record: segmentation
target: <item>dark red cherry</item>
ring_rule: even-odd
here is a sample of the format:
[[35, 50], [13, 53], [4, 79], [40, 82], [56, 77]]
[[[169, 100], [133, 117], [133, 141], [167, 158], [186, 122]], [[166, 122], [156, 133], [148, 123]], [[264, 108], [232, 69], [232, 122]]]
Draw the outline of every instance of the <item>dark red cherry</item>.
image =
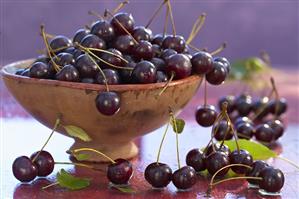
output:
[[81, 45], [88, 48], [105, 49], [106, 49], [106, 42], [102, 39], [97, 36], [92, 34], [89, 34], [85, 36], [81, 41]]
[[199, 125], [204, 127], [208, 127], [213, 125], [217, 117], [217, 113], [218, 114], [214, 106], [210, 105], [203, 105], [198, 107], [196, 112], [195, 115], [196, 120]]
[[252, 125], [253, 125], [253, 124], [252, 120], [245, 116], [243, 117], [239, 117], [234, 121], [234, 125], [237, 129], [238, 125], [239, 125], [243, 123], [248, 123]]
[[156, 82], [156, 68], [151, 62], [147, 61], [142, 61], [138, 63], [137, 63], [132, 73], [132, 81], [135, 83], [140, 83], [144, 84], [148, 83], [152, 83]]
[[73, 47], [70, 47], [68, 48], [63, 51], [64, 53], [68, 53], [72, 55], [74, 59], [76, 59], [81, 55], [85, 53], [81, 50], [77, 48]]
[[53, 158], [51, 154], [50, 153], [46, 151], [41, 151], [40, 154], [38, 150], [37, 152], [33, 153], [30, 157], [31, 160], [33, 160], [37, 154], [38, 154], [37, 158], [34, 160], [34, 164], [37, 166], [38, 174], [36, 175], [44, 177], [47, 176], [53, 172], [55, 163]]
[[50, 60], [50, 58], [48, 56], [44, 55], [39, 55], [34, 62], [42, 62], [46, 64], [48, 64]]
[[[53, 61], [58, 65], [63, 67], [63, 66], [71, 64], [72, 65], [76, 64], [75, 63], [75, 60], [73, 55], [69, 53], [63, 52], [60, 53], [56, 56], [54, 57]], [[52, 61], [48, 62], [51, 64], [52, 64]]]
[[[230, 164], [229, 160], [228, 155], [222, 152], [218, 151], [212, 153], [206, 157], [205, 162], [206, 167], [208, 171], [211, 175], [215, 174], [218, 170]], [[227, 168], [221, 171], [217, 174], [217, 177], [221, 177], [225, 175], [228, 172], [229, 168]]]
[[96, 74], [97, 74], [99, 70], [98, 67], [94, 61], [86, 54], [81, 54], [76, 60], [75, 66], [79, 72], [80, 73], [80, 77], [85, 78], [94, 78]]
[[[121, 78], [121, 82], [125, 83], [129, 83], [131, 82], [131, 78], [132, 70], [121, 69], [123, 70], [119, 70], [119, 74]], [[136, 63], [132, 61], [133, 62], [130, 62], [123, 67], [134, 69], [136, 65]]]
[[[236, 150], [232, 151], [229, 155], [229, 158], [230, 164], [241, 164], [249, 166], [251, 166], [253, 162], [253, 159], [249, 152], [246, 150], [241, 149], [240, 151]], [[245, 167], [239, 166], [235, 166], [230, 168], [236, 173], [240, 174], [244, 174], [249, 171], [249, 169]]]
[[276, 140], [282, 136], [284, 132], [284, 126], [282, 122], [280, 120], [276, 119], [274, 120], [268, 121], [267, 124], [271, 127], [274, 132], [274, 139]]
[[120, 109], [120, 99], [119, 95], [115, 92], [109, 91], [105, 91], [107, 92], [103, 92], [99, 93], [95, 100], [96, 106], [99, 112], [103, 114], [104, 115], [110, 116], [116, 114]]
[[215, 57], [213, 60], [216, 62], [220, 62], [225, 66], [227, 73], [228, 75], [231, 69], [231, 66], [229, 61], [224, 57]]
[[134, 51], [134, 55], [139, 59], [149, 60], [153, 58], [154, 57], [154, 53], [152, 48], [152, 44], [150, 42], [146, 41], [142, 41], [144, 40], [140, 41], [139, 42], [135, 47]]
[[263, 97], [257, 100], [252, 103], [252, 109], [256, 115], [257, 114], [258, 114], [257, 119], [261, 120], [262, 119], [268, 115], [269, 111], [269, 104], [268, 106], [269, 98], [267, 97]]
[[287, 110], [287, 102], [285, 98], [281, 98], [277, 101], [278, 100], [271, 100], [269, 103], [269, 111], [273, 114], [275, 114], [276, 112], [276, 107], [277, 105], [277, 114], [278, 116], [286, 112]]
[[[254, 177], [258, 177], [263, 169], [264, 169], [269, 166], [268, 164], [263, 161], [259, 160], [257, 160], [253, 162], [251, 166], [253, 168], [247, 172], [246, 175], [247, 176]], [[259, 180], [253, 179], [247, 179], [248, 182], [252, 184], [258, 185], [259, 184]]]
[[166, 68], [166, 64], [164, 60], [160, 58], [155, 57], [151, 59], [150, 62], [154, 64], [158, 71], [164, 71], [165, 73]]
[[172, 55], [177, 54], [177, 52], [175, 50], [171, 49], [165, 49], [161, 52], [160, 57], [161, 58], [165, 61]]
[[182, 54], [175, 54], [170, 56], [168, 57], [170, 58], [166, 59], [166, 71], [169, 76], [171, 76], [173, 73], [174, 75], [174, 79], [182, 79], [187, 77], [191, 75], [192, 69], [191, 61], [190, 60], [186, 55]]
[[253, 105], [252, 98], [249, 96], [245, 97], [238, 97], [235, 102], [235, 105], [236, 109], [238, 112], [240, 116], [245, 116], [249, 115], [249, 114], [252, 110], [252, 103]]
[[[121, 84], [119, 75], [117, 71], [112, 69], [104, 69], [102, 70], [105, 75], [107, 82], [107, 84], [111, 85], [116, 84]], [[98, 72], [96, 76], [95, 75], [95, 79], [96, 83], [103, 84], [105, 84], [105, 80], [101, 72]]]
[[60, 52], [64, 51], [62, 50], [64, 49], [71, 46], [72, 44], [71, 40], [68, 38], [64, 36], [60, 35], [58, 35], [51, 39], [51, 40], [49, 44], [51, 49], [57, 54]]
[[160, 57], [161, 53], [162, 53], [161, 50], [160, 46], [159, 46], [156, 44], [152, 44], [152, 48], [154, 56], [155, 57]]
[[176, 35], [177, 36], [169, 35], [165, 37], [162, 43], [162, 48], [165, 49], [172, 49], [179, 53], [185, 52], [184, 51], [186, 47], [186, 43], [185, 40], [182, 36]]
[[274, 132], [272, 128], [267, 124], [261, 124], [256, 127], [255, 136], [258, 141], [263, 141], [261, 142], [269, 143], [273, 141], [274, 139]]
[[259, 177], [263, 178], [261, 179], [263, 180], [259, 181], [259, 187], [264, 190], [268, 192], [279, 192], [283, 186], [284, 184], [284, 176], [283, 172], [279, 169], [275, 169], [272, 167], [268, 167], [264, 169], [263, 169], [260, 174]]
[[168, 76], [162, 71], [157, 71], [156, 75], [157, 77], [156, 82], [158, 83], [163, 82], [167, 82], [168, 80]]
[[112, 17], [111, 24], [114, 28], [117, 34], [122, 34], [120, 35], [127, 34], [125, 30], [124, 31], [124, 27], [128, 32], [132, 33], [134, 28], [135, 22], [132, 15], [128, 13], [125, 13], [121, 12], [123, 13], [118, 13]]
[[[214, 152], [216, 151], [226, 153], [224, 154], [228, 155], [230, 154], [230, 150], [227, 145], [223, 144], [221, 147], [221, 144], [217, 142], [218, 143], [212, 144], [215, 146], [213, 147], [211, 143], [206, 150], [205, 155], [206, 157], [213, 153]], [[215, 148], [215, 151], [214, 150]]]
[[227, 111], [228, 113], [232, 113], [235, 109], [235, 96], [231, 95], [226, 96], [222, 97], [221, 97], [218, 102], [219, 111], [220, 110], [222, 110], [222, 106], [225, 101], [227, 104]]
[[99, 20], [92, 25], [90, 33], [95, 35], [101, 38], [107, 42], [109, 42], [114, 39], [115, 35], [115, 32], [113, 26], [108, 21], [104, 20]]
[[243, 123], [239, 123], [241, 124], [237, 125], [236, 132], [237, 130], [237, 134], [240, 139], [251, 139], [255, 132], [255, 130], [252, 124], [248, 123], [249, 122], [245, 122]]
[[232, 130], [228, 125], [227, 121], [223, 120], [222, 120], [217, 124], [215, 125], [214, 130], [215, 128], [214, 133], [214, 138], [219, 141], [225, 140], [229, 140], [232, 139], [233, 135], [233, 131]]
[[196, 53], [192, 56], [191, 62], [192, 64], [192, 70], [197, 74], [205, 74], [209, 72], [213, 69], [213, 59], [211, 55], [208, 52], [200, 51]]
[[151, 42], [150, 41], [152, 40], [153, 36], [152, 31], [148, 28], [146, 28], [142, 26], [138, 26], [134, 28], [133, 32], [133, 36], [135, 39], [135, 40], [139, 41], [143, 40]]
[[50, 70], [49, 66], [46, 64], [42, 62], [36, 62], [30, 67], [29, 72], [29, 76], [35, 78], [45, 79], [50, 78], [51, 73]]
[[125, 54], [131, 54], [133, 52], [135, 45], [135, 44], [131, 36], [129, 35], [120, 35], [122, 36], [118, 36], [113, 42], [113, 47]]
[[73, 43], [78, 42], [76, 43], [80, 43], [83, 38], [90, 33], [90, 31], [86, 29], [80, 29], [78, 30], [77, 30], [73, 38]]
[[189, 151], [186, 157], [186, 164], [194, 168], [196, 172], [198, 172], [202, 171], [206, 169], [204, 162], [205, 157], [203, 153], [200, 149], [196, 148]]
[[114, 184], [120, 185], [125, 184], [127, 184], [131, 177], [132, 177], [133, 171], [132, 165], [128, 160], [122, 159], [116, 159], [115, 162], [108, 165], [107, 174], [107, 178]]
[[24, 156], [20, 156], [14, 160], [12, 167], [13, 174], [15, 177], [17, 179], [22, 182], [29, 182], [36, 178], [38, 171], [37, 167], [28, 157]]
[[180, 190], [184, 190], [189, 189], [196, 184], [197, 178], [196, 171], [191, 167], [189, 166], [185, 166], [175, 171], [172, 176], [172, 181], [176, 188]]
[[[108, 51], [114, 54], [115, 55], [110, 54], [105, 52], [101, 53], [100, 58], [104, 60], [104, 61], [109, 63], [115, 66], [117, 66], [121, 67], [125, 64], [124, 63], [122, 59], [121, 60], [122, 54], [119, 50], [112, 48], [111, 48], [106, 51]], [[105, 68], [111, 68], [111, 66], [105, 63], [100, 61], [100, 66]]]
[[149, 164], [146, 168], [144, 174], [146, 181], [150, 184], [155, 188], [162, 188], [167, 186], [170, 182], [172, 178], [172, 171], [170, 167], [166, 164], [162, 163], [157, 163], [156, 162]]
[[218, 85], [222, 84], [225, 80], [227, 75], [227, 72], [224, 66], [221, 62], [213, 62], [213, 66], [211, 71], [206, 74], [206, 79], [210, 84], [214, 85]]
[[72, 65], [68, 65], [64, 66], [59, 72], [57, 72], [55, 76], [57, 80], [63, 81], [78, 82], [80, 81], [79, 73], [77, 69]]
[[157, 44], [158, 46], [162, 47], [162, 45], [164, 38], [163, 34], [157, 34], [153, 37], [152, 42], [152, 44]]

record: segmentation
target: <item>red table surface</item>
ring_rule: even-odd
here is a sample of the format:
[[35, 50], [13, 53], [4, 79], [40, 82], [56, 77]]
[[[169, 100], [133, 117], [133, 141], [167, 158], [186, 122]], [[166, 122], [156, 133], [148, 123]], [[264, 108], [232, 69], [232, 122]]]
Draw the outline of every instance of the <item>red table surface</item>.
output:
[[[1, 163], [0, 168], [1, 180], [0, 193], [1, 199], [11, 198], [20, 199], [35, 198], [39, 199], [58, 198], [90, 198], [88, 199], [99, 198], [203, 198], [207, 189], [209, 180], [203, 177], [199, 176], [196, 184], [189, 192], [177, 192], [173, 184], [169, 184], [168, 187], [161, 191], [153, 190], [143, 177], [143, 171], [148, 164], [156, 160], [156, 156], [161, 137], [165, 127], [163, 127], [141, 138], [135, 139], [140, 151], [138, 156], [132, 160], [134, 170], [134, 174], [130, 182], [131, 186], [137, 191], [133, 194], [125, 194], [113, 189], [108, 188], [108, 181], [103, 171], [96, 171], [79, 167], [60, 165], [56, 165], [53, 173], [48, 178], [39, 178], [29, 184], [20, 184], [14, 177], [11, 170], [11, 166], [14, 159], [21, 155], [28, 155], [40, 149], [40, 148], [50, 133], [50, 130], [39, 123], [30, 116], [18, 105], [5, 88], [2, 81], [0, 81], [1, 95]], [[281, 95], [287, 99], [289, 103], [289, 110], [286, 118], [288, 122], [286, 133], [273, 148], [276, 151], [282, 156], [294, 161], [298, 164], [299, 150], [299, 134], [298, 130], [299, 126], [298, 107], [298, 71], [287, 71], [279, 75], [276, 81]], [[185, 166], [185, 157], [187, 152], [193, 148], [201, 148], [205, 146], [209, 140], [211, 128], [200, 128], [194, 121], [193, 116], [196, 106], [202, 104], [202, 88], [197, 94], [181, 114], [180, 116], [187, 120], [187, 122], [184, 132], [179, 137], [181, 164]], [[248, 184], [245, 180], [236, 180], [217, 185], [212, 192], [212, 198], [263, 198], [255, 190], [247, 188]], [[285, 184], [281, 192], [281, 196], [271, 197], [266, 198], [299, 198], [299, 171], [286, 163], [278, 159], [270, 159], [268, 163], [282, 170], [285, 175]], [[77, 191], [71, 191], [55, 186], [45, 190], [41, 190], [42, 187], [55, 181], [55, 175], [62, 167], [77, 176], [91, 178], [91, 184], [88, 188]], [[69, 161], [68, 155], [64, 152], [72, 145], [73, 140], [57, 133], [52, 138], [46, 148], [53, 156], [56, 162], [64, 162]], [[162, 150], [161, 161], [170, 165], [173, 170], [177, 170], [177, 165], [175, 149], [175, 137], [174, 133], [169, 132], [165, 143]], [[227, 84], [217, 87], [209, 87], [209, 103], [215, 103], [217, 98], [228, 93], [239, 93], [242, 89], [236, 84]], [[100, 165], [104, 171], [106, 165]]]

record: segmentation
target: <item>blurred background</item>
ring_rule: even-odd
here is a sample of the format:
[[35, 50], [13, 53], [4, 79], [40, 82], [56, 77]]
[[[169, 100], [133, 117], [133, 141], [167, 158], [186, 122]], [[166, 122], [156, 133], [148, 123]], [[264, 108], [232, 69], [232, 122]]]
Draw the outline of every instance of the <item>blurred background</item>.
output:
[[[228, 48], [221, 54], [233, 60], [250, 56], [258, 55], [260, 50], [266, 50], [270, 55], [274, 67], [287, 68], [294, 68], [298, 66], [299, 22], [299, 5], [297, 0], [254, 0], [250, 1], [216, 0], [203, 1], [197, 0], [173, 0], [172, 3], [177, 32], [183, 36], [188, 37], [193, 24], [198, 16], [203, 12], [207, 13], [206, 23], [193, 43], [198, 47], [206, 47], [210, 50], [214, 50], [224, 41], [228, 41]], [[45, 23], [47, 32], [53, 34], [61, 34], [72, 37], [75, 31], [85, 25], [89, 24], [97, 18], [87, 14], [88, 10], [93, 10], [102, 13], [105, 8], [112, 10], [122, 1], [112, 0], [17, 0], [1, 0], [1, 65], [14, 61], [37, 56], [37, 50], [44, 48], [42, 39], [39, 35], [39, 27], [41, 23]], [[132, 13], [137, 25], [145, 25], [156, 8], [160, 4], [161, 0], [131, 0], [129, 5], [125, 6], [123, 10]], [[157, 19], [152, 23], [151, 27], [154, 33], [158, 33], [163, 30], [164, 18], [164, 9]]]

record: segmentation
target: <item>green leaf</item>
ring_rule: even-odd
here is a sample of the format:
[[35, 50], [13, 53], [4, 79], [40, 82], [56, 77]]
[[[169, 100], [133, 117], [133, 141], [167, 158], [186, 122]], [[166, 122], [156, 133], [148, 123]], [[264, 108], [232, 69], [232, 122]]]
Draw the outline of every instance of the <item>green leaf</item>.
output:
[[89, 159], [90, 157], [90, 155], [89, 154], [77, 153], [72, 153], [73, 156], [79, 161], [84, 161]]
[[[172, 120], [171, 124], [173, 128], [173, 130], [174, 132], [179, 134], [183, 132], [185, 124], [185, 121], [183, 119], [179, 119], [175, 118], [176, 119]], [[177, 127], [177, 132], [176, 130]], [[175, 126], [176, 124], [176, 128]]]
[[112, 187], [118, 190], [123, 193], [136, 193], [136, 192], [133, 188], [129, 186], [123, 187], [113, 185]]
[[86, 142], [92, 141], [91, 140], [91, 139], [88, 135], [82, 128], [72, 125], [67, 125], [63, 126], [66, 131], [70, 136], [78, 138]]
[[[243, 149], [248, 151], [252, 156], [254, 160], [265, 160], [273, 157], [277, 157], [277, 154], [273, 151], [271, 150], [267, 147], [259, 143], [252, 141], [251, 141], [244, 139], [239, 139], [238, 142], [240, 149]], [[231, 140], [229, 141], [225, 141], [224, 144], [228, 146], [231, 151], [235, 150], [237, 149], [236, 145], [235, 140]]]
[[81, 178], [75, 177], [68, 173], [63, 169], [61, 169], [60, 172], [57, 173], [57, 180], [60, 186], [71, 190], [77, 190], [82, 189], [89, 186], [90, 184], [90, 179], [85, 178]]

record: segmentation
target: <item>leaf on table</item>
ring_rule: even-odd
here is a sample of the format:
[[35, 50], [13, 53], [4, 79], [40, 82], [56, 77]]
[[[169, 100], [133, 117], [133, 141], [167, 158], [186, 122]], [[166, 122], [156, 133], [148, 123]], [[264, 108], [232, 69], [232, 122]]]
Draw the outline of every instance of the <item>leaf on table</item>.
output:
[[173, 130], [174, 132], [179, 134], [183, 132], [185, 125], [185, 121], [183, 119], [179, 119], [175, 118], [175, 119], [171, 121], [171, 126], [172, 124]]
[[[278, 156], [277, 155], [276, 153], [267, 147], [259, 143], [252, 141], [244, 139], [239, 139], [238, 142], [240, 149], [242, 149], [246, 150], [250, 153], [254, 160], [265, 160], [274, 157]], [[225, 141], [224, 144], [228, 146], [231, 151], [236, 150], [237, 148], [235, 141], [236, 140], [228, 140], [230, 141]]]
[[91, 139], [87, 133], [81, 128], [73, 125], [65, 125], [63, 126], [66, 131], [70, 136], [78, 138], [86, 142], [92, 141], [91, 140]]
[[85, 178], [81, 178], [75, 177], [67, 172], [63, 169], [61, 169], [60, 172], [58, 172], [56, 177], [58, 182], [60, 186], [71, 190], [77, 190], [82, 189], [89, 186], [90, 184], [90, 179]]
[[122, 187], [114, 185], [110, 186], [113, 188], [114, 188], [123, 193], [136, 193], [136, 192], [132, 187], [128, 186], [123, 187], [122, 185]]

